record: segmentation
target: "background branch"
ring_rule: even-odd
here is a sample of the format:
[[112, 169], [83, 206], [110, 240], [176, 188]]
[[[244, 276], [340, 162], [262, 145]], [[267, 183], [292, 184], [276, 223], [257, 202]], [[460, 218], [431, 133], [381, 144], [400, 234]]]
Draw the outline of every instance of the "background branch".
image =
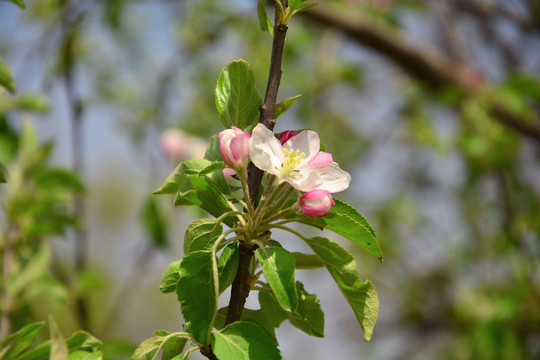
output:
[[[417, 49], [402, 39], [389, 29], [366, 19], [359, 19], [351, 20], [334, 14], [323, 6], [319, 6], [311, 10], [300, 14], [305, 19], [313, 23], [332, 28], [348, 36], [355, 41], [372, 49], [382, 54], [392, 61], [410, 76], [425, 83], [436, 90], [448, 87], [456, 87], [469, 94], [482, 83], [481, 75], [463, 63], [453, 62], [435, 49]], [[494, 115], [494, 119], [523, 135], [540, 143], [540, 127], [516, 115], [501, 105], [493, 104], [490, 113]]]

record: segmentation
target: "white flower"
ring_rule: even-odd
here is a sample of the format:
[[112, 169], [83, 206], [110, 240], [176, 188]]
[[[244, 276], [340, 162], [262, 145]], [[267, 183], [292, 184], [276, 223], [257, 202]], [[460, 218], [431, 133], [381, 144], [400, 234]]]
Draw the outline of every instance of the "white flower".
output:
[[282, 145], [272, 132], [263, 125], [259, 123], [252, 132], [250, 144], [250, 156], [253, 163], [260, 169], [277, 176], [282, 181], [287, 181], [298, 190], [306, 192], [314, 190], [325, 190], [331, 193], [338, 192], [346, 189], [349, 185], [351, 178], [349, 174], [341, 169], [337, 163], [333, 162], [331, 154], [319, 151], [320, 147], [320, 141], [317, 133], [306, 130], [297, 135], [292, 137]]

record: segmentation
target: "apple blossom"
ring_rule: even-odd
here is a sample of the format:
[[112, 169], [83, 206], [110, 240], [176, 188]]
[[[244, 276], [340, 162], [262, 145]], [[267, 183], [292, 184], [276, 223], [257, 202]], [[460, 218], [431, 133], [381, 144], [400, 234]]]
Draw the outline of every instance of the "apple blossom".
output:
[[298, 190], [306, 192], [314, 190], [325, 190], [332, 193], [344, 190], [348, 187], [351, 179], [350, 175], [341, 169], [338, 164], [333, 161], [331, 154], [319, 151], [320, 147], [320, 141], [317, 133], [309, 130], [304, 131], [288, 140], [282, 145], [272, 132], [263, 125], [259, 123], [253, 130], [250, 143], [250, 156], [253, 163], [260, 169], [276, 176], [282, 181], [288, 182]]
[[312, 190], [312, 191], [302, 194], [300, 198], [300, 206], [303, 213], [308, 216], [322, 217], [328, 214], [335, 203], [332, 197], [328, 191], [324, 190]]
[[218, 137], [220, 152], [226, 163], [234, 167], [241, 167], [246, 165], [248, 160], [249, 152], [250, 135], [238, 128], [233, 126], [231, 129], [227, 129], [219, 133]]

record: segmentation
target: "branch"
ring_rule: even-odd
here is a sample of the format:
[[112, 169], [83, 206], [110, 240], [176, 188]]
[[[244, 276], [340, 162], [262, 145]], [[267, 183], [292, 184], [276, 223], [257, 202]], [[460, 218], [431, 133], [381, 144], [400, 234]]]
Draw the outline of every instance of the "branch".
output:
[[[73, 167], [75, 172], [81, 176], [84, 165], [83, 143], [84, 137], [82, 124], [84, 107], [81, 98], [77, 95], [74, 70], [75, 66], [75, 52], [74, 48], [77, 28], [84, 17], [85, 13], [73, 8], [68, 0], [62, 2], [63, 9], [62, 18], [62, 39], [61, 48], [63, 64], [63, 75], [68, 103], [71, 114], [71, 130], [73, 153]], [[79, 273], [86, 268], [87, 234], [85, 229], [77, 229], [75, 235], [74, 264], [75, 272]], [[88, 310], [85, 300], [76, 293], [75, 305], [78, 318], [82, 329], [88, 330], [89, 325]], [[77, 219], [84, 219], [86, 210], [86, 206], [85, 201], [82, 195], [76, 194], [74, 198], [74, 211]]]
[[[269, 74], [266, 92], [264, 101], [260, 108], [260, 123], [264, 124], [268, 129], [273, 130], [275, 124], [274, 113], [282, 72], [281, 68], [283, 51], [287, 29], [287, 26], [279, 23], [278, 15], [276, 10], [276, 17]], [[249, 265], [252, 259], [256, 246], [249, 246], [241, 242], [239, 246], [240, 254], [240, 259], [237, 273], [232, 285], [231, 296], [226, 321], [227, 325], [239, 320], [242, 314], [250, 289], [250, 280]], [[250, 164], [248, 182], [250, 198], [255, 206], [257, 199], [257, 195], [262, 181], [263, 171]]]
[[[452, 61], [434, 49], [418, 49], [405, 42], [398, 36], [385, 27], [364, 19], [349, 20], [333, 14], [322, 6], [300, 14], [303, 18], [316, 24], [330, 27], [347, 35], [355, 41], [377, 51], [391, 60], [399, 67], [412, 77], [421, 81], [436, 90], [448, 87], [456, 87], [469, 94], [483, 82], [480, 74], [463, 64]], [[494, 116], [495, 120], [540, 143], [540, 128], [519, 117], [500, 105], [493, 105], [490, 111]]]

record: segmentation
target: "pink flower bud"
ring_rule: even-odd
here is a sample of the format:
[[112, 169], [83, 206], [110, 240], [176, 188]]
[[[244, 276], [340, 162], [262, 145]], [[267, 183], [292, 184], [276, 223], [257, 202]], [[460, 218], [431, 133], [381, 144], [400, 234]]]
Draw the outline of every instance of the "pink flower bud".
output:
[[335, 203], [332, 197], [328, 191], [324, 190], [313, 190], [308, 192], [301, 195], [300, 200], [300, 206], [302, 211], [305, 215], [310, 216], [322, 217], [328, 214]]
[[288, 141], [291, 138], [297, 135], [298, 134], [296, 131], [292, 130], [287, 130], [289, 131], [282, 132], [280, 135], [280, 140], [282, 145]]
[[241, 167], [246, 165], [248, 160], [249, 152], [250, 134], [247, 133], [238, 128], [233, 126], [232, 128], [220, 132], [218, 136], [219, 145], [221, 154], [226, 163], [234, 167]]

